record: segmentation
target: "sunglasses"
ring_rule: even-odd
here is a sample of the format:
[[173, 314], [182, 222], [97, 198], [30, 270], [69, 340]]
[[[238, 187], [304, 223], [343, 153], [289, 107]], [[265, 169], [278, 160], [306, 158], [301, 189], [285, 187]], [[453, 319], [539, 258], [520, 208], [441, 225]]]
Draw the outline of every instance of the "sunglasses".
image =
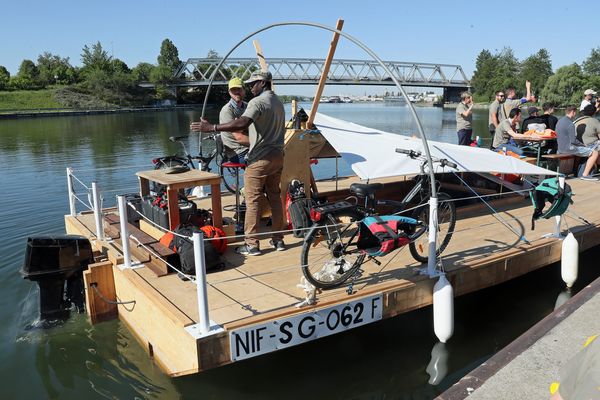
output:
[[505, 97], [505, 95], [503, 94], [501, 95], [497, 95], [497, 97]]

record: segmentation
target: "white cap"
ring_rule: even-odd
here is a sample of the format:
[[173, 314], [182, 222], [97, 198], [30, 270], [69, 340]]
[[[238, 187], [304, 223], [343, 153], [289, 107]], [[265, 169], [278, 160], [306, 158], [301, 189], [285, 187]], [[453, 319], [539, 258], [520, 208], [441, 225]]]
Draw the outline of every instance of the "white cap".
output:
[[588, 89], [584, 91], [584, 95], [596, 95], [597, 93], [597, 92], [591, 89]]

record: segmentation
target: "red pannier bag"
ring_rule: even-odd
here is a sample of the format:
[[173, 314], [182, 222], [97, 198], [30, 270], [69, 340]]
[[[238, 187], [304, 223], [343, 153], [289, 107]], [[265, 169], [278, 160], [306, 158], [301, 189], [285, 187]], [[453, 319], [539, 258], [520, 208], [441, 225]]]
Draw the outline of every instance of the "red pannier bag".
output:
[[413, 225], [417, 225], [417, 220], [406, 217], [389, 215], [391, 216], [370, 216], [363, 219], [360, 228], [358, 243], [358, 248], [364, 251], [371, 256], [382, 256], [387, 254], [392, 251], [409, 243], [409, 238], [405, 231], [411, 229]]

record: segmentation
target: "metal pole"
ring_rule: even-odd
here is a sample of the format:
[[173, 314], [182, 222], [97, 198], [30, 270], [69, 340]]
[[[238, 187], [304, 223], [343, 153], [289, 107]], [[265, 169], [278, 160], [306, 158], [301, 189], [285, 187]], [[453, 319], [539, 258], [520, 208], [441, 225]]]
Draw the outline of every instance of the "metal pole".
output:
[[131, 259], [129, 243], [128, 221], [127, 218], [127, 204], [125, 196], [121, 195], [118, 195], [117, 198], [119, 214], [121, 231], [121, 237], [123, 253], [124, 260], [124, 264], [125, 268], [131, 268]]
[[199, 316], [198, 324], [200, 328], [200, 333], [204, 334], [208, 333], [210, 329], [209, 316], [206, 281], [205, 255], [204, 250], [204, 236], [202, 232], [194, 232], [193, 236], [194, 254], [196, 275], [197, 293]]
[[436, 253], [437, 230], [438, 222], [438, 217], [437, 213], [438, 199], [435, 197], [431, 197], [429, 201], [430, 212], [429, 213], [429, 226], [430, 228], [428, 232], [429, 251], [427, 272], [430, 277], [433, 277], [435, 274], [437, 254]]
[[92, 190], [93, 204], [94, 214], [96, 225], [96, 236], [98, 240], [103, 240], [104, 238], [102, 221], [101, 208], [100, 197], [98, 187], [96, 182], [92, 182]]
[[69, 199], [70, 215], [75, 217], [76, 213], [76, 206], [75, 197], [73, 189], [73, 180], [72, 176], [73, 170], [70, 166], [66, 168], [67, 175], [68, 193]]

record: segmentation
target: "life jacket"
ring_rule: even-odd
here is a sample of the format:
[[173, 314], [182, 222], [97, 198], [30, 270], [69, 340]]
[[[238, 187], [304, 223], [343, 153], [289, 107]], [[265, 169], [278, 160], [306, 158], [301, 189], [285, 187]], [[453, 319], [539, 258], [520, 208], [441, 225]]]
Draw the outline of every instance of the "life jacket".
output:
[[[541, 182], [530, 194], [534, 210], [532, 218], [532, 230], [535, 230], [535, 220], [542, 218], [548, 219], [554, 216], [562, 215], [568, 208], [569, 204], [573, 204], [572, 196], [573, 194], [570, 186], [566, 183], [564, 184], [564, 188], [560, 188], [558, 178], [549, 178]], [[551, 204], [545, 211], [544, 209], [547, 201]]]
[[363, 219], [359, 229], [358, 248], [371, 256], [382, 256], [387, 254], [392, 251], [409, 243], [409, 239], [406, 232], [418, 223], [415, 219], [401, 216], [370, 216]]

